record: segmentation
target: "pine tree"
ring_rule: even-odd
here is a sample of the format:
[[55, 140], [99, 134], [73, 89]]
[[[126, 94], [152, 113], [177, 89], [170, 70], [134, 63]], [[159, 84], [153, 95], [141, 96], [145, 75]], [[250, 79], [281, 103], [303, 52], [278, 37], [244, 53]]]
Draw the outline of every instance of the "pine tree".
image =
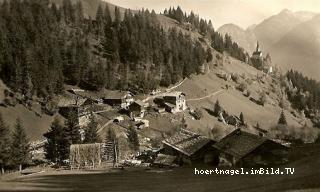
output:
[[116, 139], [116, 135], [114, 129], [110, 127], [107, 132], [106, 137], [106, 142], [114, 142]]
[[77, 115], [76, 111], [73, 110], [69, 112], [68, 117], [67, 119], [65, 128], [66, 136], [70, 145], [73, 144], [79, 144], [81, 142], [81, 138], [79, 125], [78, 114]]
[[15, 165], [15, 166], [19, 165], [19, 169], [20, 171], [22, 170], [22, 166], [29, 163], [30, 157], [29, 150], [30, 152], [30, 146], [29, 141], [26, 134], [20, 119], [18, 118], [16, 121], [15, 129], [12, 136], [11, 153], [11, 160], [13, 161], [13, 165]]
[[128, 132], [128, 138], [131, 144], [132, 144], [135, 151], [139, 151], [140, 142], [139, 141], [138, 134], [136, 130], [133, 126], [130, 126]]
[[240, 119], [241, 125], [245, 125], [245, 122], [243, 113], [241, 112], [239, 117]]
[[287, 125], [286, 117], [285, 116], [284, 111], [281, 112], [278, 122], [278, 125]]
[[84, 137], [85, 135], [84, 143], [99, 143], [101, 141], [97, 132], [98, 131], [97, 129], [98, 123], [97, 123], [95, 118], [92, 113], [90, 117], [90, 121], [88, 125], [85, 129]]
[[222, 108], [219, 102], [219, 100], [217, 100], [214, 106], [214, 110], [213, 113], [215, 116], [219, 116], [220, 112], [222, 112]]
[[1, 171], [3, 175], [4, 173], [4, 168], [9, 164], [10, 154], [10, 140], [9, 135], [10, 137], [10, 132], [8, 127], [4, 121], [1, 112], [0, 115], [0, 161]]
[[67, 140], [64, 128], [61, 124], [61, 123], [58, 119], [54, 119], [54, 120], [51, 125], [51, 130], [48, 132], [44, 134], [44, 136], [47, 140], [47, 142], [44, 147], [45, 153], [45, 158], [52, 162], [59, 164], [63, 164], [63, 161], [68, 158], [69, 149], [68, 140]]

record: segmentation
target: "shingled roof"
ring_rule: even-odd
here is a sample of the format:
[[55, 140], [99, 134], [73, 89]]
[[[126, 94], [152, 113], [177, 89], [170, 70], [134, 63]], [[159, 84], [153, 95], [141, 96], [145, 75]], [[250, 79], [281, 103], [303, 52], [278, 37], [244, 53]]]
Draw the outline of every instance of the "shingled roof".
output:
[[213, 141], [213, 140], [210, 139], [200, 135], [184, 129], [180, 129], [182, 130], [171, 137], [163, 141], [164, 144], [169, 146], [188, 156], [190, 156], [197, 152], [199, 150], [204, 146]]
[[268, 139], [264, 137], [260, 137], [260, 136], [243, 131], [239, 129], [237, 129], [213, 145], [216, 148], [239, 159], [245, 156], [267, 141], [268, 141]]

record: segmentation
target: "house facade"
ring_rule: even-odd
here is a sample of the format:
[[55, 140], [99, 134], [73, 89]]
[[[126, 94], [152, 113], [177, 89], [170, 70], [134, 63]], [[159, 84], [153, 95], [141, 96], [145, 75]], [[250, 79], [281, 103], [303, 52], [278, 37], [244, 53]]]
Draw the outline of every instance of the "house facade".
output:
[[163, 96], [163, 100], [164, 104], [165, 107], [168, 112], [175, 113], [183, 111], [187, 109], [186, 101], [185, 96], [185, 94], [181, 92], [171, 92], [173, 93], [168, 93]]

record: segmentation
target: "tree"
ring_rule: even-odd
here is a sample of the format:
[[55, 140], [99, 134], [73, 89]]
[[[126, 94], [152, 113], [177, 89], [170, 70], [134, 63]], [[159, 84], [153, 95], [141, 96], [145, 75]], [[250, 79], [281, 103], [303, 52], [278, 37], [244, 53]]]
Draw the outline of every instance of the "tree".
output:
[[10, 154], [10, 142], [9, 135], [10, 137], [10, 132], [8, 127], [4, 121], [1, 112], [0, 115], [0, 161], [1, 171], [3, 175], [4, 173], [4, 168], [9, 164]]
[[278, 122], [278, 125], [287, 125], [286, 117], [285, 116], [284, 111], [281, 112]]
[[78, 115], [76, 111], [73, 110], [68, 113], [68, 117], [67, 118], [65, 130], [67, 139], [68, 139], [69, 145], [74, 144], [78, 144], [81, 142], [81, 138], [79, 124]]
[[139, 149], [140, 144], [137, 131], [136, 130], [133, 126], [130, 126], [128, 132], [128, 138], [131, 144], [132, 144], [135, 151], [138, 151]]
[[114, 129], [111, 127], [110, 127], [107, 132], [106, 138], [106, 142], [115, 142], [116, 138], [116, 134]]
[[217, 100], [214, 106], [214, 110], [213, 113], [215, 116], [219, 116], [220, 112], [224, 111], [223, 110], [219, 102], [219, 100]]
[[260, 105], [264, 106], [267, 100], [267, 97], [265, 92], [261, 92], [259, 100], [260, 104]]
[[51, 130], [44, 134], [44, 136], [47, 140], [47, 142], [44, 147], [45, 153], [45, 158], [50, 161], [59, 164], [63, 164], [63, 161], [68, 158], [69, 150], [68, 140], [67, 140], [64, 128], [61, 124], [61, 123], [57, 118], [52, 122], [51, 126]]
[[245, 122], [243, 113], [241, 112], [239, 117], [240, 119], [241, 125], [245, 125]]
[[88, 125], [85, 129], [84, 136], [85, 136], [84, 143], [99, 143], [100, 141], [99, 135], [98, 135], [97, 131], [98, 131], [97, 129], [98, 123], [97, 123], [95, 118], [93, 114], [91, 114], [90, 119], [90, 121]]
[[30, 152], [30, 146], [29, 141], [26, 134], [21, 121], [18, 117], [16, 121], [15, 129], [12, 136], [11, 151], [11, 158], [13, 165], [19, 165], [19, 169], [20, 171], [22, 170], [22, 166], [28, 163], [29, 163], [30, 157], [29, 150]]

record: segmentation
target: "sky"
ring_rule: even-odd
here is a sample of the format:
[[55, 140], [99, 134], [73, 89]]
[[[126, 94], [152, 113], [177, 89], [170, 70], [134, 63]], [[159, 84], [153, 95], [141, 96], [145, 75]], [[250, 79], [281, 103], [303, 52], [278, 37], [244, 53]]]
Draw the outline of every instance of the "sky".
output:
[[259, 23], [265, 19], [280, 12], [284, 9], [288, 9], [292, 11], [308, 11], [320, 13], [320, 0], [104, 0], [106, 1], [125, 8], [136, 9], [146, 8], [153, 9], [158, 13], [171, 6], [176, 6], [180, 5], [183, 10], [189, 12], [192, 10], [196, 13], [200, 15], [200, 18], [211, 19], [215, 28], [217, 28], [224, 24], [233, 23], [243, 28]]

